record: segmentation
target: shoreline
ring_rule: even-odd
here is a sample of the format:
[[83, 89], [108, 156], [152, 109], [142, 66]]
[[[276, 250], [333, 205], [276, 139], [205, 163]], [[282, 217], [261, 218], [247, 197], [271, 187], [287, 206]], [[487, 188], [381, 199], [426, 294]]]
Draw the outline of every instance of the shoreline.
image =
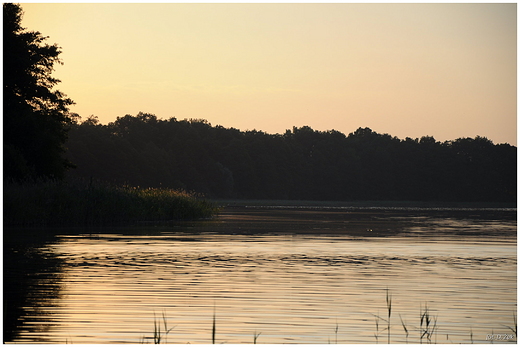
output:
[[308, 200], [274, 200], [252, 199], [209, 199], [207, 200], [221, 207], [258, 207], [273, 208], [277, 207], [282, 208], [336, 208], [340, 209], [345, 208], [375, 208], [382, 209], [386, 208], [390, 209], [397, 208], [423, 208], [427, 209], [438, 208], [444, 208], [448, 209], [452, 208], [469, 209], [517, 209], [517, 203], [501, 202], [452, 202], [430, 201], [373, 201], [369, 200], [349, 201], [330, 201]]

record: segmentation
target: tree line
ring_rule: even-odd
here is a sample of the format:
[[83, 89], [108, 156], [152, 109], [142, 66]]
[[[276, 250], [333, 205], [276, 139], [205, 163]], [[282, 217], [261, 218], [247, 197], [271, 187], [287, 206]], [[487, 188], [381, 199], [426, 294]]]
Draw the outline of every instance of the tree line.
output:
[[78, 167], [68, 172], [71, 177], [93, 178], [120, 185], [182, 189], [201, 193], [210, 198], [328, 200], [482, 201], [487, 202], [516, 202], [516, 147], [508, 144], [496, 144], [484, 137], [462, 138], [452, 141], [439, 142], [429, 135], [418, 139], [407, 138], [403, 140], [388, 134], [379, 134], [368, 128], [360, 128], [347, 135], [335, 130], [317, 131], [307, 126], [294, 127], [283, 134], [270, 134], [260, 131], [241, 131], [237, 129], [211, 125], [208, 121], [199, 119], [158, 119], [154, 114], [140, 113], [136, 116], [126, 115], [106, 125], [100, 124], [94, 115], [84, 121], [73, 124], [69, 133], [67, 159]]
[[4, 182], [24, 182], [45, 179], [62, 180], [67, 177], [93, 178], [118, 185], [181, 189], [198, 192], [212, 198], [329, 200], [497, 201], [516, 202], [516, 147], [506, 144], [494, 144], [485, 137], [464, 138], [440, 143], [432, 137], [398, 139], [387, 134], [379, 134], [368, 128], [361, 128], [347, 135], [337, 131], [316, 131], [306, 126], [289, 130], [282, 134], [270, 134], [260, 131], [244, 131], [212, 125], [204, 120], [159, 119], [151, 114], [126, 115], [107, 125], [100, 124], [94, 116], [81, 122], [79, 116], [69, 111], [72, 100], [55, 88], [60, 81], [52, 76], [55, 64], [62, 64], [60, 46], [45, 43], [47, 37], [36, 31], [29, 31], [21, 26], [23, 12], [18, 4], [3, 3], [3, 70]]

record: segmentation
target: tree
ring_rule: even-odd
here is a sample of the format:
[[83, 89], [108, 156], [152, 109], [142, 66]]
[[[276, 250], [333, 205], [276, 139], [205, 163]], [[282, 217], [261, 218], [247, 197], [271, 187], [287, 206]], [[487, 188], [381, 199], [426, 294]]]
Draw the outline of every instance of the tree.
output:
[[62, 179], [68, 168], [74, 166], [64, 158], [65, 149], [64, 145], [74, 116], [69, 113], [68, 106], [75, 103], [61, 92], [52, 89], [61, 81], [51, 76], [55, 63], [62, 64], [59, 58], [61, 51], [56, 44], [51, 45], [43, 43], [47, 39], [40, 32], [28, 31], [21, 26], [22, 10], [19, 4], [3, 3], [3, 54], [4, 108], [4, 177], [19, 180], [29, 178], [43, 177]]
[[516, 202], [516, 147], [504, 144], [496, 146], [486, 138], [462, 139], [440, 143], [430, 136], [414, 139], [400, 140], [387, 134], [380, 134], [367, 128], [361, 128], [347, 136], [337, 131], [316, 131], [307, 126], [272, 135], [259, 131], [243, 131], [216, 126], [202, 120], [162, 120], [151, 114], [140, 113], [136, 116], [126, 115], [107, 125], [99, 124], [94, 115], [73, 127], [68, 141], [69, 157], [79, 167], [70, 175], [87, 179], [92, 176], [111, 183], [145, 187], [179, 188], [196, 191], [212, 198], [319, 200], [484, 201], [488, 201]]

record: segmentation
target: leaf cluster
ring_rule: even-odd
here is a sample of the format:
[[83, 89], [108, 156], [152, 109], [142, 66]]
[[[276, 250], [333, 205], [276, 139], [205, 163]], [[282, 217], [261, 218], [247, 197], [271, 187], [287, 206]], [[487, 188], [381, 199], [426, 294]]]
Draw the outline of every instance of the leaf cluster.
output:
[[3, 43], [4, 53], [3, 57], [4, 105], [4, 175], [14, 179], [25, 179], [29, 177], [50, 177], [61, 178], [66, 170], [73, 165], [62, 157], [65, 151], [63, 146], [67, 139], [67, 132], [72, 122], [68, 108], [74, 102], [54, 87], [61, 81], [52, 76], [55, 64], [63, 64], [60, 59], [61, 49], [55, 44], [45, 44], [47, 37], [36, 31], [28, 31], [20, 25], [23, 13], [19, 5], [11, 3], [3, 3]]

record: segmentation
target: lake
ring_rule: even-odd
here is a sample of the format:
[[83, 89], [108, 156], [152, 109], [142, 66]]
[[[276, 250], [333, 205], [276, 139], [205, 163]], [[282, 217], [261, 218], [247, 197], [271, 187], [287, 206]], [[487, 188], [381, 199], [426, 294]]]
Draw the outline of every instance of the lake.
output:
[[[306, 343], [318, 344], [337, 343], [516, 343], [515, 329], [517, 305], [517, 228], [516, 209], [372, 207], [243, 206], [226, 208], [214, 220], [128, 227], [56, 230], [52, 236], [38, 229], [4, 229], [4, 343], [63, 343], [86, 344], [111, 343], [154, 343], [154, 324], [159, 324], [163, 343], [211, 344], [214, 332], [215, 343]], [[391, 303], [390, 320], [387, 311]]]

